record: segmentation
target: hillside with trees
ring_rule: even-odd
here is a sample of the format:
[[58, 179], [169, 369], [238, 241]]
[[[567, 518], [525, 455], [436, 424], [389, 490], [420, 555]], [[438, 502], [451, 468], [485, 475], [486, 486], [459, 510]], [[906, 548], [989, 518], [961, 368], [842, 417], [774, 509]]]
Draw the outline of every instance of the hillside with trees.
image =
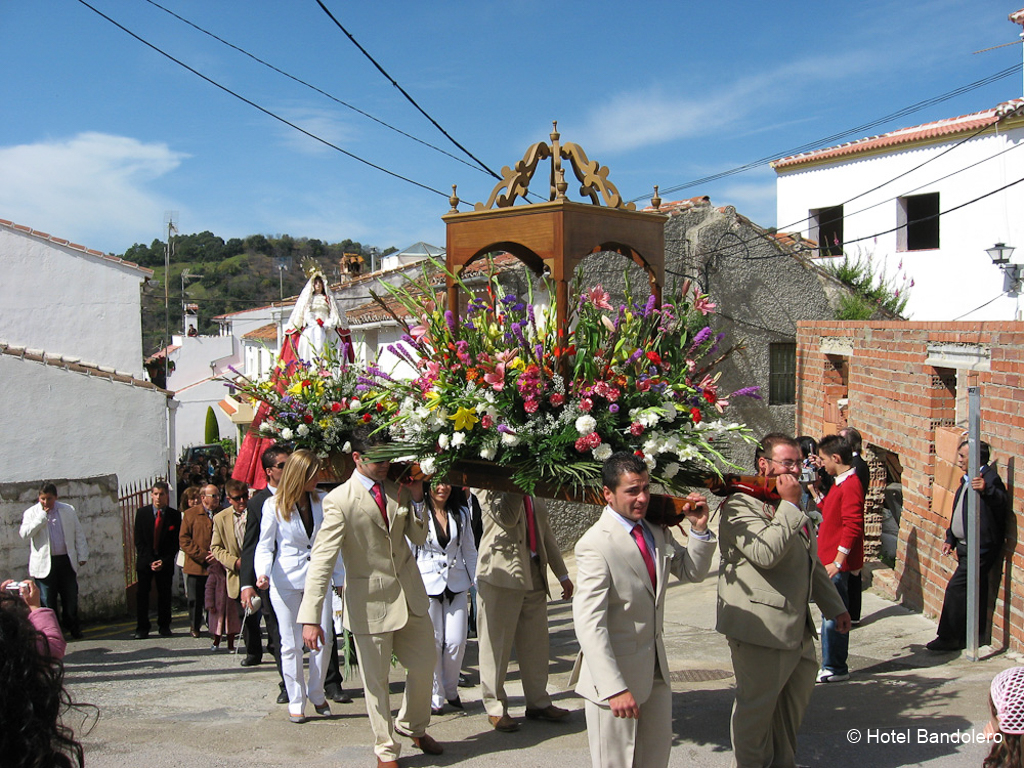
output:
[[[288, 235], [267, 236], [260, 234], [226, 240], [208, 231], [174, 236], [168, 280], [170, 334], [182, 334], [183, 274], [185, 274], [184, 302], [199, 306], [199, 329], [201, 334], [217, 334], [218, 328], [212, 318], [218, 315], [264, 305], [298, 294], [305, 282], [302, 265], [306, 258], [316, 258], [331, 282], [341, 279], [343, 254], [358, 254], [365, 259], [364, 270], [369, 270], [371, 246], [347, 239], [335, 244], [308, 238], [294, 238]], [[150, 245], [136, 243], [119, 256], [154, 270], [154, 277], [143, 289], [142, 308], [143, 352], [148, 357], [166, 344], [164, 292], [165, 242], [156, 238]], [[383, 256], [398, 250], [392, 247], [378, 252]]]

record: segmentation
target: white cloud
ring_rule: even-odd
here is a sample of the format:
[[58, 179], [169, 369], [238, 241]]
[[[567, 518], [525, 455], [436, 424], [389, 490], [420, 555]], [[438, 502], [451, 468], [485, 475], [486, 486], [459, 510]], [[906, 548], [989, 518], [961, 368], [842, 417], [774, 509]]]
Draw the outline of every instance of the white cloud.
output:
[[[358, 132], [333, 110], [302, 106], [282, 108], [277, 112], [281, 117], [308, 132], [336, 146], [344, 148], [357, 137]], [[276, 123], [278, 131], [285, 145], [298, 152], [316, 155], [335, 151], [321, 142], [281, 123]]]
[[164, 143], [143, 143], [133, 138], [88, 132], [66, 140], [0, 147], [0, 214], [4, 218], [102, 251], [123, 251], [126, 243], [150, 241], [168, 209], [177, 207], [152, 188], [153, 182], [176, 169], [187, 155], [173, 151]]

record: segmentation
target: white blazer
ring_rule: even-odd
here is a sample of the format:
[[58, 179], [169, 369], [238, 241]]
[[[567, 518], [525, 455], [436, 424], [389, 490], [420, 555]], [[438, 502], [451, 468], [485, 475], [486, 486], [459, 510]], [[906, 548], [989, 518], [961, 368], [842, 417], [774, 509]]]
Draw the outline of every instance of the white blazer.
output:
[[[39, 502], [24, 512], [20, 533], [21, 538], [30, 538], [29, 574], [35, 578], [44, 578], [49, 575], [51, 566], [49, 533], [47, 522], [47, 514]], [[88, 561], [89, 553], [84, 531], [79, 521], [75, 510], [71, 505], [57, 501], [55, 507], [59, 515], [72, 568], [77, 573], [80, 562]]]
[[[322, 495], [318, 492], [310, 493], [313, 522], [313, 535], [308, 536], [297, 508], [293, 508], [290, 521], [285, 521], [279, 516], [277, 508], [277, 496], [271, 496], [265, 501], [261, 517], [259, 540], [255, 552], [254, 563], [256, 576], [268, 575], [277, 590], [303, 590], [314, 541], [323, 523]], [[344, 583], [345, 572], [340, 555], [334, 564], [333, 575], [334, 583], [337, 587]]]
[[[468, 590], [474, 584], [477, 559], [477, 551], [470, 523], [470, 515], [465, 507], [454, 513], [449, 512], [448, 530], [450, 538], [446, 547], [442, 548], [438, 540], [437, 521], [433, 513], [429, 513], [426, 542], [421, 546], [410, 545], [420, 571], [428, 595], [438, 595], [448, 587], [454, 594]], [[458, 517], [458, 525], [453, 521]]]

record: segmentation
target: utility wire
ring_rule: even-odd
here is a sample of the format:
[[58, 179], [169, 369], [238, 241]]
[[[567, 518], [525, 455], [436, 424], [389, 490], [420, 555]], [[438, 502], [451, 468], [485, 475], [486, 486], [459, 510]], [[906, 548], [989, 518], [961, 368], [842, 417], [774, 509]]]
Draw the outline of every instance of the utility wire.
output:
[[399, 90], [405, 98], [447, 138], [464, 153], [471, 158], [484, 170], [495, 178], [501, 181], [502, 177], [486, 165], [455, 139], [406, 92], [363, 47], [354, 37], [338, 20], [324, 4], [321, 0], [316, 0], [317, 3], [326, 14], [350, 40], [359, 50], [393, 86]]
[[334, 96], [318, 87], [288, 73], [192, 22], [169, 9], [152, 0], [145, 1], [193, 28], [289, 79], [302, 85], [351, 110], [401, 135], [436, 151], [475, 170], [485, 173], [488, 171], [445, 150], [395, 127], [367, 112]]
[[392, 171], [354, 154], [278, 115], [210, 78], [144, 39], [94, 7], [84, 0], [77, 1], [127, 34], [159, 54], [165, 57], [212, 85], [256, 109], [266, 115], [339, 152], [356, 161], [392, 177], [406, 182], [447, 199], [450, 198], [448, 194], [422, 183]]
[[[943, 102], [983, 86], [987, 85], [1014, 74], [1021, 69], [1022, 64], [1016, 64], [991, 75], [953, 90], [908, 106], [887, 115], [832, 135], [786, 150], [766, 156], [737, 167], [660, 190], [660, 194], [670, 194], [691, 187], [711, 182], [755, 168], [782, 157], [790, 157], [826, 144], [831, 144], [850, 135], [862, 134], [868, 130]], [[650, 196], [646, 194], [635, 198], [628, 202], [638, 202]]]
[[953, 319], [952, 323], [974, 313], [975, 312], [988, 306], [998, 299], [1004, 296], [1004, 293], [1001, 292], [994, 297], [988, 301], [977, 307]]

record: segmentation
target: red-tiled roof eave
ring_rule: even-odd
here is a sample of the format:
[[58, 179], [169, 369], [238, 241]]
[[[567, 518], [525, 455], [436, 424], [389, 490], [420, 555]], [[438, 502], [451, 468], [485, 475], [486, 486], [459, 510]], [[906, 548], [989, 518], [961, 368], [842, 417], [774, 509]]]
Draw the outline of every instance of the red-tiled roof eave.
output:
[[24, 225], [20, 225], [8, 220], [0, 219], [0, 226], [25, 235], [97, 257], [109, 262], [137, 271], [148, 277], [154, 274], [153, 270], [141, 266], [136, 263], [123, 259], [112, 254], [106, 254], [97, 250], [59, 238]]
[[123, 383], [137, 388], [154, 390], [169, 398], [173, 397], [173, 393], [148, 381], [137, 378], [130, 373], [119, 371], [111, 367], [101, 366], [83, 361], [79, 358], [66, 355], [51, 354], [41, 350], [12, 345], [0, 341], [0, 354], [14, 357], [29, 362], [35, 362], [69, 371], [107, 380], [113, 383]]
[[801, 165], [815, 164], [838, 158], [842, 158], [863, 154], [884, 152], [896, 147], [919, 143], [932, 143], [946, 140], [951, 137], [961, 134], [981, 131], [1007, 119], [1017, 122], [1024, 112], [1024, 98], [1005, 102], [989, 110], [896, 130], [888, 133], [780, 159], [771, 163], [772, 167], [778, 171]]

